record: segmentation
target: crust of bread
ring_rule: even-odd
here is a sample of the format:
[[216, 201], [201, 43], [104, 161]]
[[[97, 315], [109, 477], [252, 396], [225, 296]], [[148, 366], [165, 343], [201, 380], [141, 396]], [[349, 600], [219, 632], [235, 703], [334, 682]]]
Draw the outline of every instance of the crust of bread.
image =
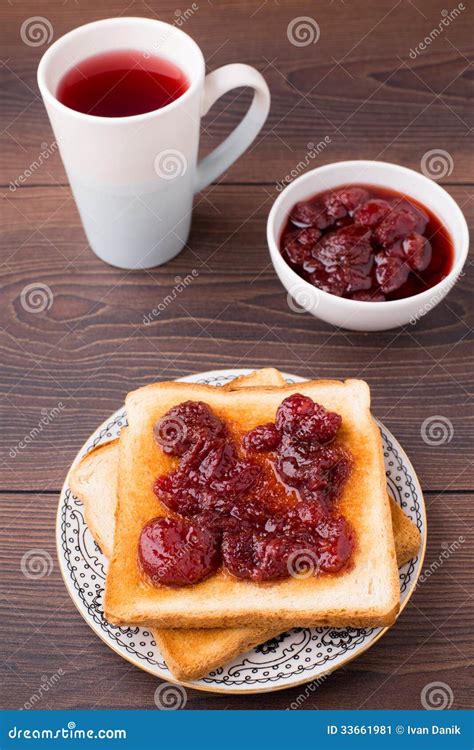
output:
[[198, 629], [152, 629], [154, 636], [161, 653], [169, 669], [177, 679], [187, 681], [201, 678], [214, 669], [231, 661], [238, 656], [251, 650], [255, 647], [278, 636], [282, 633], [282, 628], [240, 628], [232, 628]]
[[115, 526], [115, 515], [117, 503], [117, 488], [119, 440], [117, 439], [97, 447], [87, 454], [71, 471], [69, 479], [69, 484], [73, 494], [83, 502], [85, 520], [94, 538], [108, 559], [112, 557]]
[[395, 546], [398, 566], [401, 567], [413, 558], [417, 554], [421, 544], [421, 535], [418, 527], [405, 514], [398, 504], [390, 497], [390, 508], [391, 512]]
[[232, 391], [240, 389], [244, 387], [258, 387], [262, 386], [269, 387], [277, 387], [285, 385], [285, 380], [279, 371], [275, 368], [261, 368], [263, 369], [256, 370], [246, 375], [242, 375], [235, 378], [227, 384], [223, 386], [224, 390]]
[[[370, 391], [364, 381], [348, 380], [343, 383], [338, 381], [313, 381], [276, 388], [254, 387], [233, 392], [195, 384], [169, 382], [149, 385], [128, 395], [126, 404], [129, 427], [121, 432], [115, 543], [106, 583], [105, 612], [110, 622], [173, 628], [216, 628], [238, 626], [286, 628], [297, 622], [302, 626], [341, 626], [368, 627], [390, 625], [394, 620], [399, 608], [399, 588], [389, 502], [387, 496], [380, 433], [370, 414]], [[243, 430], [274, 419], [277, 407], [285, 397], [296, 392], [305, 394], [342, 415], [341, 439], [352, 453], [354, 465], [340, 502], [341, 510], [355, 528], [357, 541], [352, 568], [335, 576], [328, 575], [306, 579], [288, 579], [263, 585], [236, 579], [222, 571], [197, 584], [179, 589], [163, 586], [155, 587], [143, 576], [137, 563], [138, 538], [144, 524], [155, 516], [168, 513], [157, 501], [152, 491], [152, 482], [157, 475], [170, 472], [176, 461], [164, 454], [153, 440], [153, 424], [172, 407], [188, 399], [206, 401], [217, 414]]]

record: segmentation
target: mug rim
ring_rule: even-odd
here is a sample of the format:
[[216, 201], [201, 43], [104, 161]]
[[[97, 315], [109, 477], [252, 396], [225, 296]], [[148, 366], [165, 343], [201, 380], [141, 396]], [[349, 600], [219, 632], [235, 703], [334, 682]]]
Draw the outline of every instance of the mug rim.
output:
[[[127, 123], [138, 123], [157, 116], [162, 113], [166, 113], [177, 107], [194, 94], [204, 79], [205, 67], [205, 62], [203, 54], [199, 46], [191, 36], [172, 24], [160, 20], [137, 16], [127, 16], [118, 18], [106, 18], [84, 24], [67, 32], [54, 41], [41, 57], [37, 71], [37, 80], [39, 89], [44, 101], [75, 118], [97, 123], [107, 123], [111, 125], [117, 125]], [[198, 55], [200, 64], [199, 69], [194, 75], [187, 90], [178, 98], [162, 107], [141, 114], [116, 117], [109, 117], [80, 112], [63, 104], [51, 90], [46, 81], [46, 75], [47, 69], [55, 52], [75, 37], [82, 35], [94, 27], [110, 25], [115, 26], [123, 25], [128, 22], [132, 22], [146, 25], [151, 24], [170, 29], [173, 33], [185, 37]], [[64, 76], [68, 69], [63, 72]]]
[[[466, 220], [459, 206], [452, 196], [440, 185], [416, 170], [394, 163], [375, 160], [356, 159], [354, 160], [342, 160], [317, 167], [297, 177], [284, 188], [274, 202], [267, 219], [267, 242], [270, 252], [271, 260], [274, 265], [282, 265], [290, 275], [326, 300], [328, 304], [337, 304], [347, 308], [355, 307], [361, 310], [376, 309], [398, 309], [407, 305], [411, 300], [415, 299], [424, 301], [432, 297], [434, 293], [454, 280], [448, 291], [458, 282], [463, 268], [467, 259], [469, 248], [469, 232]], [[282, 256], [276, 234], [275, 225], [285, 194], [289, 195], [297, 183], [310, 182], [315, 175], [330, 171], [336, 167], [343, 167], [350, 168], [356, 166], [364, 166], [368, 168], [384, 168], [405, 173], [407, 176], [415, 175], [436, 191], [441, 192], [455, 215], [450, 223], [445, 222], [454, 246], [454, 236], [451, 230], [452, 224], [458, 221], [461, 229], [462, 237], [460, 244], [459, 255], [453, 259], [453, 265], [447, 276], [432, 287], [411, 297], [396, 300], [370, 301], [370, 309], [366, 301], [340, 297], [318, 288], [311, 284], [296, 273]], [[407, 190], [405, 194], [417, 200], [413, 190]], [[369, 174], [362, 184], [371, 184]]]

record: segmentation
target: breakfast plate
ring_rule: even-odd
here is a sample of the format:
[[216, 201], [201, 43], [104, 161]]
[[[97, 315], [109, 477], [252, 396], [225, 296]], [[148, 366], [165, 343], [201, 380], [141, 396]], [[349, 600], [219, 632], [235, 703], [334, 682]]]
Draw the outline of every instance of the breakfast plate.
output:
[[[308, 682], [318, 683], [324, 676], [346, 664], [374, 644], [389, 628], [297, 628], [287, 631], [194, 682], [180, 682], [188, 687], [209, 692], [244, 694], [275, 691]], [[57, 516], [56, 535], [59, 563], [67, 589], [78, 610], [95, 633], [111, 648], [132, 664], [168, 682], [177, 682], [168, 669], [150, 631], [145, 628], [111, 625], [104, 616], [103, 599], [107, 560], [93, 538], [84, 519], [83, 506], [69, 488], [69, 474], [61, 492]], [[414, 470], [404, 452], [393, 436], [382, 424], [378, 423], [382, 438], [388, 490], [396, 502], [417, 526], [421, 534], [420, 554], [399, 569], [401, 610], [405, 607], [415, 588], [422, 566], [426, 543], [426, 516], [422, 492]], [[121, 407], [94, 432], [78, 453], [73, 466], [89, 451], [116, 438], [127, 423], [125, 408]], [[252, 371], [248, 369], [209, 371], [188, 377], [182, 381], [219, 386]], [[284, 374], [289, 383], [303, 382], [302, 378]]]

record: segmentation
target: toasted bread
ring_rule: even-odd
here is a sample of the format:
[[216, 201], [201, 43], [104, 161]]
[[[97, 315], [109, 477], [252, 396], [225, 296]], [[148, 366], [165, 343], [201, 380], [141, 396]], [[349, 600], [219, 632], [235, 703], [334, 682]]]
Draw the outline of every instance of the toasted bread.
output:
[[391, 497], [390, 504], [395, 546], [398, 566], [401, 567], [414, 557], [418, 552], [421, 542], [421, 534], [415, 523], [408, 518], [403, 511]]
[[279, 371], [275, 368], [263, 368], [244, 375], [238, 376], [223, 386], [223, 389], [233, 391], [245, 387], [256, 387], [263, 386], [267, 387], [271, 386], [276, 387], [285, 385], [285, 380]]
[[[386, 490], [380, 434], [370, 415], [370, 396], [368, 386], [362, 381], [349, 380], [344, 383], [335, 381], [311, 382], [279, 388], [249, 388], [232, 391], [185, 383], [162, 383], [151, 385], [129, 394], [126, 403], [129, 426], [120, 436], [118, 496], [114, 550], [106, 582], [105, 611], [109, 620], [118, 624], [145, 624], [171, 628], [203, 627], [210, 628], [245, 625], [257, 628], [286, 628], [298, 623], [302, 626], [328, 625], [379, 626], [392, 624], [399, 608], [399, 589], [389, 503]], [[205, 401], [221, 417], [234, 423], [243, 431], [273, 419], [278, 406], [285, 397], [299, 391], [340, 414], [343, 420], [341, 438], [353, 455], [353, 469], [340, 501], [341, 510], [355, 529], [357, 541], [352, 568], [335, 576], [325, 575], [302, 580], [293, 578], [264, 585], [234, 579], [223, 570], [198, 584], [177, 589], [164, 586], [153, 586], [142, 574], [137, 563], [138, 539], [143, 525], [153, 517], [168, 514], [152, 493], [152, 482], [156, 476], [170, 471], [175, 464], [153, 441], [153, 424], [172, 407], [188, 399]]]
[[112, 557], [115, 526], [115, 514], [117, 502], [117, 487], [119, 439], [110, 442], [95, 448], [73, 467], [69, 476], [69, 485], [74, 495], [83, 502], [85, 520], [94, 538], [107, 558]]

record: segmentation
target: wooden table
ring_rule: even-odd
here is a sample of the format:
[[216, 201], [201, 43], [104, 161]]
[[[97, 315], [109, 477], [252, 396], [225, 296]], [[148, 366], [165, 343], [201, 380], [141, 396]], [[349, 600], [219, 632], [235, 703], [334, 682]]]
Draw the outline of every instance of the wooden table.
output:
[[[211, 69], [238, 60], [255, 65], [265, 76], [273, 94], [270, 117], [254, 145], [222, 179], [197, 197], [192, 233], [187, 248], [169, 264], [154, 271], [128, 273], [102, 264], [88, 248], [58, 154], [54, 153], [37, 168], [32, 166], [52, 135], [36, 86], [36, 66], [46, 46], [28, 46], [21, 40], [21, 23], [38, 13], [37, 3], [3, 3], [0, 22], [5, 34], [3, 137], [1, 398], [2, 578], [1, 583], [3, 707], [22, 708], [43, 680], [61, 668], [64, 674], [37, 706], [43, 708], [152, 708], [157, 680], [120, 659], [95, 636], [77, 612], [66, 591], [56, 562], [49, 577], [29, 581], [20, 570], [21, 556], [32, 547], [47, 550], [55, 560], [54, 524], [59, 488], [78, 449], [97, 425], [123, 403], [126, 392], [156, 379], [168, 379], [213, 368], [275, 366], [302, 376], [324, 378], [363, 377], [372, 387], [374, 413], [395, 433], [414, 463], [426, 495], [429, 535], [425, 565], [433, 573], [417, 591], [397, 624], [373, 648], [325, 681], [303, 704], [303, 708], [421, 708], [420, 693], [425, 684], [441, 680], [453, 690], [453, 708], [468, 707], [472, 612], [473, 475], [469, 452], [472, 309], [472, 261], [451, 295], [414, 327], [372, 334], [338, 331], [308, 315], [293, 312], [269, 262], [265, 238], [266, 215], [278, 193], [276, 185], [307, 155], [308, 145], [329, 137], [330, 143], [307, 167], [349, 158], [386, 159], [419, 170], [424, 154], [434, 148], [448, 153], [443, 184], [472, 220], [472, 152], [469, 148], [469, 23], [467, 10], [432, 40], [424, 53], [409, 55], [440, 21], [443, 5], [428, 0], [344, 2], [203, 2], [183, 26], [201, 46]], [[102, 17], [129, 14], [175, 20], [175, 4], [119, 0], [49, 2], [40, 6], [56, 38], [77, 25]], [[302, 690], [298, 689], [241, 698], [189, 692], [187, 708], [286, 708]], [[202, 152], [214, 147], [240, 119], [250, 99], [246, 91], [223, 99], [204, 121]], [[287, 39], [288, 23], [299, 16], [310, 16], [320, 25], [319, 42], [297, 47]], [[143, 326], [143, 317], [194, 267], [198, 278], [151, 325]], [[421, 424], [436, 414], [450, 421], [453, 431], [451, 441], [432, 447], [422, 440]], [[26, 285], [41, 283], [52, 289], [53, 304], [41, 313], [27, 312], [20, 299]], [[59, 402], [62, 412], [21, 449], [20, 443]], [[458, 539], [457, 551], [437, 565], [443, 551]], [[27, 174], [19, 188], [14, 183]]]

